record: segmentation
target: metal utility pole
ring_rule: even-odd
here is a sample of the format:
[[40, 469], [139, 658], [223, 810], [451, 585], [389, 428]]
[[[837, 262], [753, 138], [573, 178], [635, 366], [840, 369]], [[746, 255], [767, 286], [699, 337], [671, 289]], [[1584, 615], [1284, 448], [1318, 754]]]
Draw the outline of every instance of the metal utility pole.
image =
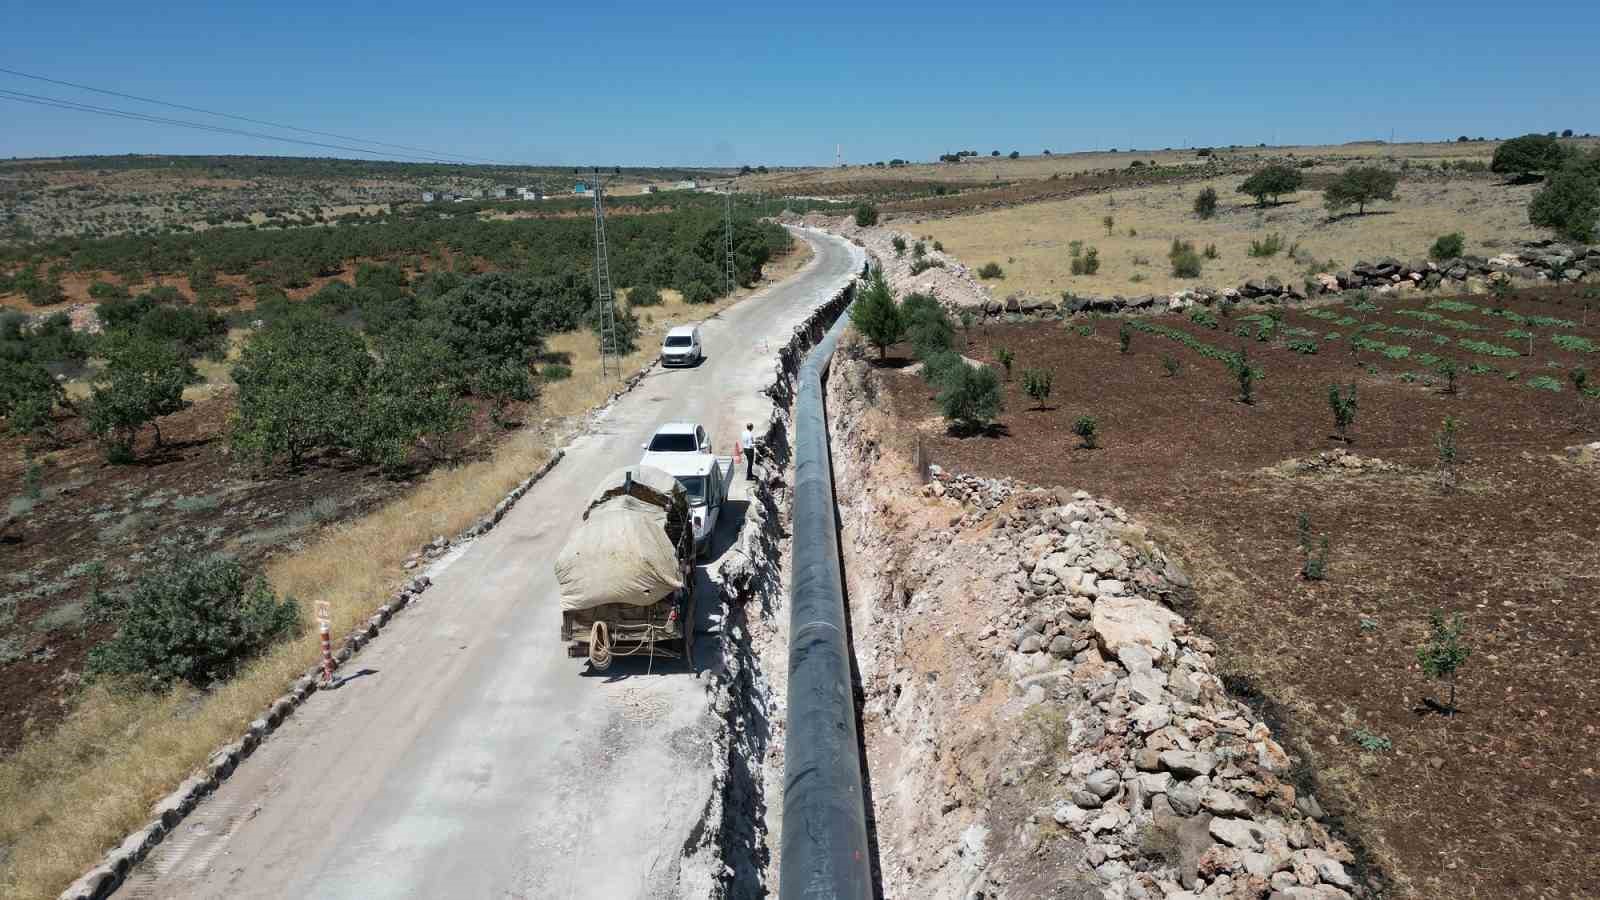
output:
[[727, 295], [731, 297], [737, 286], [734, 256], [734, 237], [732, 213], [733, 190], [730, 186], [725, 205], [725, 223], [726, 227], [725, 242], [725, 250]]
[[603, 200], [603, 179], [599, 169], [595, 166], [593, 187], [595, 222], [595, 270], [597, 317], [599, 323], [602, 372], [603, 379], [611, 376], [613, 367], [618, 378], [621, 374], [621, 354], [617, 342], [614, 296], [609, 271]]

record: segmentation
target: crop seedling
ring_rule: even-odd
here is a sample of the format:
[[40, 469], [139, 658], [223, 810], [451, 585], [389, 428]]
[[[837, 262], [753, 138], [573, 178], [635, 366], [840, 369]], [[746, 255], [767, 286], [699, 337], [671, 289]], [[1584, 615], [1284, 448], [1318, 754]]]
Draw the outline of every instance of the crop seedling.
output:
[[1433, 611], [1429, 617], [1429, 634], [1417, 650], [1417, 658], [1425, 675], [1436, 680], [1447, 680], [1449, 684], [1449, 698], [1443, 709], [1446, 715], [1451, 717], [1456, 711], [1455, 699], [1457, 672], [1465, 664], [1472, 651], [1460, 641], [1465, 630], [1464, 616], [1458, 613], [1447, 621], [1441, 611]]
[[1043, 410], [1052, 390], [1053, 382], [1053, 374], [1046, 370], [1026, 369], [1022, 374], [1022, 380], [1024, 393], [1036, 402], [1035, 409]]
[[1459, 369], [1454, 360], [1446, 359], [1438, 363], [1435, 370], [1446, 379], [1445, 393], [1453, 395], [1457, 393]]
[[1365, 751], [1370, 753], [1385, 752], [1392, 750], [1392, 742], [1388, 737], [1372, 733], [1363, 728], [1358, 728], [1352, 734], [1353, 741]]
[[1073, 433], [1080, 438], [1084, 449], [1095, 449], [1097, 445], [1098, 434], [1097, 427], [1097, 421], [1091, 416], [1080, 416], [1075, 421], [1072, 427]]
[[1006, 348], [996, 348], [994, 351], [995, 358], [1002, 366], [1004, 370], [1006, 380], [1009, 381], [1011, 377], [1012, 368], [1015, 358], [1014, 352]]
[[1128, 322], [1124, 321], [1119, 328], [1118, 336], [1119, 352], [1127, 355], [1130, 351], [1130, 347], [1133, 330]]
[[1114, 217], [1110, 215], [1105, 215], [1102, 220], [1102, 224], [1106, 231], [1107, 236], [1112, 235], [1115, 227], [1115, 221]]
[[1309, 517], [1302, 512], [1297, 519], [1297, 541], [1303, 557], [1300, 573], [1303, 579], [1309, 581], [1323, 581], [1326, 576], [1329, 542], [1324, 535], [1314, 550]]
[[1378, 621], [1374, 619], [1366, 617], [1359, 618], [1358, 625], [1361, 631], [1369, 633], [1375, 631], [1380, 627]]
[[1176, 377], [1179, 373], [1181, 369], [1181, 363], [1176, 358], [1169, 354], [1164, 354], [1161, 359], [1161, 363], [1167, 377]]
[[1258, 368], [1250, 364], [1247, 348], [1241, 346], [1239, 350], [1227, 359], [1227, 365], [1237, 384], [1240, 402], [1249, 405], [1254, 404], [1254, 384], [1261, 374]]
[[1459, 451], [1457, 443], [1459, 421], [1453, 417], [1447, 416], [1443, 419], [1440, 431], [1436, 434], [1434, 442], [1441, 489], [1448, 493], [1455, 487], [1457, 479], [1456, 467], [1459, 459]]
[[1333, 414], [1336, 431], [1339, 438], [1349, 443], [1348, 429], [1355, 419], [1358, 406], [1356, 384], [1350, 383], [1346, 392], [1341, 392], [1337, 384], [1329, 385], [1328, 401]]

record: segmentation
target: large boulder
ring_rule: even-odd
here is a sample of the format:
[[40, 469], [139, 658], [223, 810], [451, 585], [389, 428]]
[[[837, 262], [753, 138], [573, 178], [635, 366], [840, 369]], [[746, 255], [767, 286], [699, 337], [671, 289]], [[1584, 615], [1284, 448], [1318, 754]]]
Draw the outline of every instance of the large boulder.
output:
[[1135, 644], [1149, 649], [1152, 656], [1159, 660], [1174, 654], [1173, 628], [1183, 622], [1181, 617], [1156, 603], [1141, 596], [1101, 597], [1095, 604], [1090, 623], [1098, 643], [1109, 656], [1120, 657], [1123, 650]]

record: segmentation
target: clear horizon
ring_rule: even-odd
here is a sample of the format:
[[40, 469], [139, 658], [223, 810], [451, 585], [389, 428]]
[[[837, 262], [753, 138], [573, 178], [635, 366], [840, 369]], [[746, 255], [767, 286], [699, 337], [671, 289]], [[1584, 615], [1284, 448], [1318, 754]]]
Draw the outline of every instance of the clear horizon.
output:
[[[1281, 6], [1236, 3], [1220, 9], [1171, 3], [1070, 10], [1032, 5], [976, 14], [970, 6], [926, 4], [907, 12], [825, 4], [806, 11], [668, 12], [638, 4], [588, 16], [566, 9], [454, 10], [447, 19], [419, 3], [349, 5], [333, 10], [301, 2], [233, 9], [186, 3], [152, 10], [99, 3], [45, 7], [6, 0], [7, 19], [17, 24], [7, 45], [6, 68], [131, 94], [362, 139], [526, 165], [769, 166], [830, 165], [840, 145], [844, 161], [929, 160], [959, 149], [1024, 153], [1231, 145], [1333, 145], [1356, 141], [1448, 141], [1461, 134], [1493, 138], [1551, 131], [1600, 132], [1600, 56], [1592, 52], [1600, 11], [1592, 4], [1558, 2], [1531, 21], [1485, 5], [1356, 3], [1297, 11], [1287, 24]], [[145, 154], [327, 156], [364, 159], [382, 156], [227, 135], [26, 104], [0, 96], [0, 157]], [[1, 89], [144, 114], [336, 142], [0, 74]], [[394, 149], [394, 160], [423, 154]]]

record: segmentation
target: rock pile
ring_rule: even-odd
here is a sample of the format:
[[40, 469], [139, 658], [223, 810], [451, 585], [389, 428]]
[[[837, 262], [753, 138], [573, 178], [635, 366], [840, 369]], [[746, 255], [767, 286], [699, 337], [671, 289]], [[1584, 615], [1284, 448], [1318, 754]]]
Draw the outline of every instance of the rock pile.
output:
[[938, 465], [930, 465], [928, 471], [929, 482], [923, 486], [923, 494], [932, 497], [948, 498], [981, 511], [994, 510], [1012, 495], [1014, 482], [1007, 478], [992, 479], [948, 472]]
[[1365, 474], [1396, 473], [1408, 471], [1405, 466], [1385, 461], [1375, 457], [1363, 457], [1340, 447], [1311, 456], [1288, 459], [1273, 468], [1280, 473], [1292, 475], [1333, 474]]

